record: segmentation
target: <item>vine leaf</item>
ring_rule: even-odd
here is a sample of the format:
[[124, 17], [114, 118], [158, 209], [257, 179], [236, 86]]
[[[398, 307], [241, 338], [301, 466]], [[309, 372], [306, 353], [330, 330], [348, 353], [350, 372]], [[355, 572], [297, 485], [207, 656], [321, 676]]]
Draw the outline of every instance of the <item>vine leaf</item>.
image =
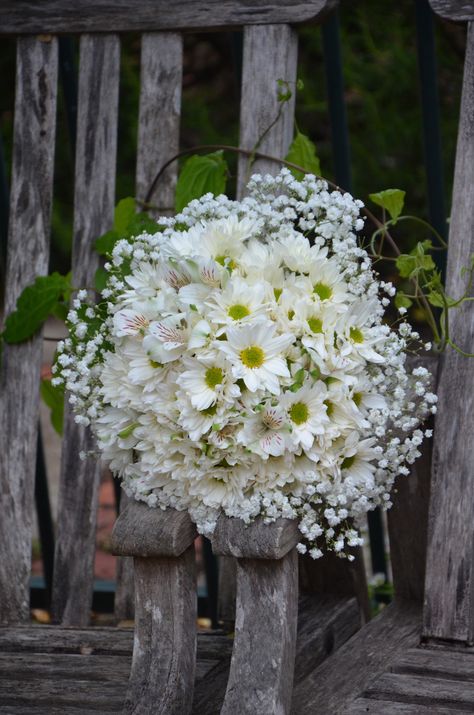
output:
[[412, 299], [407, 296], [403, 291], [399, 290], [396, 295], [394, 301], [396, 308], [410, 308], [413, 303]]
[[[319, 176], [321, 173], [320, 162], [316, 152], [315, 144], [305, 135], [297, 131], [289, 150], [285, 159], [292, 163], [297, 164], [305, 169], [309, 172]], [[295, 169], [290, 169], [296, 179], [300, 180], [304, 177], [303, 173]]]
[[50, 409], [50, 414], [51, 422], [56, 432], [61, 436], [63, 431], [64, 399], [64, 386], [53, 386], [50, 379], [42, 379], [40, 386], [40, 393], [43, 400]]
[[219, 195], [225, 192], [227, 175], [227, 164], [223, 156], [223, 150], [205, 155], [195, 155], [186, 161], [179, 176], [176, 189], [176, 211], [179, 212], [191, 201], [199, 198], [207, 193], [211, 193], [215, 196]]
[[7, 317], [3, 337], [7, 343], [18, 343], [27, 340], [38, 330], [49, 315], [62, 315], [68, 303], [71, 291], [71, 281], [70, 274], [63, 276], [56, 272], [50, 275], [37, 277], [33, 284], [26, 287], [18, 298], [15, 310]]
[[402, 211], [404, 204], [406, 192], [399, 189], [387, 189], [383, 191], [369, 194], [369, 198], [377, 205], [381, 207], [387, 211], [394, 222], [396, 222]]

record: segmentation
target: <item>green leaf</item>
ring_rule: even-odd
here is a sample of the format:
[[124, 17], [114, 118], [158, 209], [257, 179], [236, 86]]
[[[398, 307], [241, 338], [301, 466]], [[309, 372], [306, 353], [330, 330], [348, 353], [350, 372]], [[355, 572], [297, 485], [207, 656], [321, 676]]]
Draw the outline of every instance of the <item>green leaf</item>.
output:
[[109, 275], [107, 271], [104, 268], [100, 267], [95, 271], [94, 284], [95, 288], [97, 292], [101, 293], [105, 289]]
[[386, 189], [386, 190], [376, 193], [369, 194], [369, 198], [377, 205], [386, 210], [394, 221], [399, 217], [403, 208], [406, 192], [399, 189]]
[[412, 305], [413, 301], [402, 291], [399, 290], [396, 295], [394, 301], [396, 308], [408, 308]]
[[186, 161], [179, 176], [176, 189], [176, 211], [179, 212], [191, 201], [199, 198], [205, 194], [210, 192], [216, 196], [225, 192], [227, 171], [227, 164], [223, 157], [223, 151], [219, 151], [203, 156], [195, 155]]
[[[316, 175], [321, 175], [320, 161], [316, 153], [316, 148], [313, 142], [305, 135], [298, 131], [290, 147], [286, 160], [292, 163], [299, 165], [307, 171]], [[305, 176], [302, 172], [295, 169], [290, 169], [296, 179], [300, 180]]]
[[40, 393], [43, 400], [50, 409], [50, 415], [52, 424], [54, 428], [59, 435], [62, 435], [63, 429], [64, 397], [64, 386], [53, 386], [50, 380], [43, 379], [45, 380], [41, 380], [40, 389]]
[[429, 273], [437, 269], [431, 255], [425, 253], [425, 251], [433, 249], [431, 241], [427, 241], [418, 242], [409, 254], [400, 254], [396, 260], [396, 265], [401, 277], [414, 278], [421, 271]]
[[111, 254], [113, 250], [115, 243], [120, 239], [120, 235], [114, 230], [110, 230], [95, 240], [94, 245], [95, 250], [100, 254], [98, 255], [106, 256]]
[[134, 213], [130, 219], [125, 231], [125, 236], [128, 237], [140, 235], [144, 232], [151, 234], [154, 234], [164, 229], [164, 227], [160, 225], [145, 212], [138, 213]]
[[64, 276], [56, 273], [46, 276], [37, 277], [34, 283], [24, 289], [17, 301], [16, 310], [8, 316], [3, 336], [7, 343], [17, 343], [28, 339], [39, 329], [48, 316], [59, 310], [58, 304], [64, 297], [68, 297], [71, 289], [70, 282], [70, 275]]
[[134, 197], [128, 197], [119, 201], [115, 208], [114, 215], [114, 222], [113, 227], [118, 234], [123, 235], [125, 234], [130, 223], [136, 212], [136, 203]]

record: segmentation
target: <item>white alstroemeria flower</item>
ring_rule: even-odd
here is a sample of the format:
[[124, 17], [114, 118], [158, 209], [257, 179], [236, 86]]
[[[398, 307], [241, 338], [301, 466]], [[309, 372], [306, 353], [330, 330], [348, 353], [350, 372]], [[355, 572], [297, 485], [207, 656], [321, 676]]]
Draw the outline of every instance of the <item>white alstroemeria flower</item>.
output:
[[308, 239], [298, 232], [285, 226], [284, 235], [278, 237], [275, 247], [275, 250], [281, 261], [285, 265], [293, 272], [304, 274], [310, 274], [311, 266], [317, 261], [323, 261], [327, 262], [327, 247], [322, 249], [316, 246], [311, 246]]
[[226, 325], [244, 324], [266, 316], [268, 305], [265, 299], [265, 285], [261, 283], [249, 286], [248, 282], [238, 276], [231, 276], [224, 290], [219, 292], [215, 291], [206, 302], [209, 318], [216, 323], [224, 325], [215, 333], [218, 335], [224, 333]]
[[289, 444], [289, 428], [285, 413], [280, 407], [276, 406], [267, 405], [262, 409], [247, 416], [244, 421], [244, 426], [237, 436], [239, 442], [254, 452], [261, 455], [265, 460], [270, 456], [276, 457], [283, 455]]
[[309, 450], [313, 444], [315, 436], [324, 434], [325, 427], [329, 422], [325, 401], [327, 393], [326, 385], [321, 380], [312, 385], [308, 380], [304, 386], [295, 392], [287, 391], [281, 400], [280, 405], [285, 409], [292, 429], [291, 434], [292, 441], [297, 445]]
[[181, 357], [186, 350], [189, 336], [188, 329], [182, 327], [182, 313], [174, 316], [170, 316], [158, 322], [151, 323], [149, 327], [149, 334], [143, 339], [143, 346], [147, 354], [155, 361], [162, 364], [170, 362]]
[[227, 341], [216, 341], [216, 347], [226, 354], [232, 365], [232, 371], [235, 378], [243, 380], [247, 388], [252, 392], [262, 389], [266, 389], [271, 393], [276, 395], [280, 394], [280, 384], [279, 377], [288, 378], [290, 374], [284, 358], [285, 352], [294, 341], [294, 336], [290, 334], [275, 336], [275, 327], [272, 323], [263, 321], [236, 328], [230, 327], [226, 332]]
[[223, 356], [219, 353], [218, 360], [213, 364], [203, 364], [194, 359], [186, 359], [183, 364], [185, 369], [178, 378], [177, 382], [187, 395], [193, 407], [200, 411], [206, 409], [220, 399], [232, 403], [240, 394], [240, 389], [225, 366]]

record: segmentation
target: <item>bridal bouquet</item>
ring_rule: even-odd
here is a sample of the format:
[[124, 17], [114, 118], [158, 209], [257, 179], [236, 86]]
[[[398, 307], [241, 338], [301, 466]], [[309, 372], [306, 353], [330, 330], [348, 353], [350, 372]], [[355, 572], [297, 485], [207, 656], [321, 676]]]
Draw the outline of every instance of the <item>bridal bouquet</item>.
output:
[[382, 321], [394, 286], [379, 280], [355, 234], [362, 229], [361, 203], [309, 175], [299, 182], [285, 169], [277, 177], [254, 175], [242, 202], [210, 194], [192, 202], [177, 217], [160, 219], [158, 232], [118, 241], [107, 264], [108, 282], [99, 305], [90, 300], [85, 290], [79, 291], [68, 318], [70, 336], [60, 344], [54, 382], [65, 385], [78, 422], [92, 426], [100, 452], [121, 481], [127, 494], [154, 507], [188, 510], [202, 534], [212, 533], [220, 513], [249, 522], [261, 514], [268, 522], [280, 517], [298, 519], [303, 541], [298, 548], [317, 559], [325, 548], [339, 552], [362, 542], [357, 528], [366, 512], [380, 505], [390, 507], [390, 490], [397, 474], [407, 474], [424, 436], [419, 422], [435, 407], [436, 398], [429, 390], [430, 375], [424, 367], [407, 372], [405, 351], [419, 337], [402, 318], [392, 328]]

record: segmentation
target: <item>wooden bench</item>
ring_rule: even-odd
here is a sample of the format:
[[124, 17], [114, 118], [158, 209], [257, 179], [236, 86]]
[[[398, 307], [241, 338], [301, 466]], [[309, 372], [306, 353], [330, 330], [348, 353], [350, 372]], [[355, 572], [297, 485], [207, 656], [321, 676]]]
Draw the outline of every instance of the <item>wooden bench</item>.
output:
[[[79, 91], [74, 190], [73, 285], [91, 285], [98, 261], [92, 241], [111, 226], [115, 201], [115, 177], [121, 32], [141, 32], [141, 82], [136, 180], [136, 197], [144, 199], [158, 167], [178, 150], [182, 72], [182, 31], [244, 27], [244, 48], [239, 145], [250, 151], [278, 114], [278, 79], [296, 84], [297, 34], [290, 24], [316, 20], [334, 5], [328, 0], [248, 6], [242, 3], [166, 3], [137, 0], [132, 3], [84, 2], [71, 6], [51, 1], [35, 5], [24, 1], [1, 3], [0, 33], [17, 35], [17, 74], [5, 313], [11, 312], [22, 289], [47, 271], [52, 198], [58, 61], [58, 33], [80, 34]], [[2, 511], [0, 534], [5, 547], [0, 570], [2, 636], [2, 647], [7, 653], [0, 668], [13, 681], [21, 677], [28, 660], [29, 692], [0, 690], [0, 711], [38, 709], [63, 712], [81, 702], [87, 711], [117, 710], [124, 697], [132, 638], [120, 629], [84, 631], [90, 620], [100, 464], [94, 459], [79, 460], [79, 453], [93, 447], [90, 436], [66, 410], [62, 458], [51, 616], [58, 627], [29, 629], [29, 587], [41, 334], [24, 344], [6, 346], [1, 366], [2, 438], [0, 461], [0, 495]], [[132, 712], [148, 712], [161, 701], [164, 712], [186, 712], [192, 705], [193, 682], [196, 678], [195, 711], [202, 713], [222, 702], [228, 681], [229, 641], [226, 636], [198, 637], [196, 672], [196, 600], [193, 545], [195, 531], [185, 515], [159, 512], [129, 503], [115, 530], [115, 548], [122, 555], [116, 599], [117, 619], [129, 614], [132, 555], [135, 561], [136, 595], [136, 634], [132, 676], [126, 707]], [[266, 528], [255, 542], [255, 553], [242, 552], [238, 568], [237, 632], [226, 707], [228, 712], [253, 712], [255, 704], [239, 683], [242, 677], [260, 679], [258, 654], [266, 654], [268, 669], [261, 708], [288, 712], [295, 650], [301, 679], [360, 627], [361, 617], [355, 596], [358, 592], [367, 615], [366, 589], [360, 557], [355, 567], [337, 560], [317, 565], [302, 563], [301, 580], [305, 596], [300, 599], [299, 638], [296, 644], [298, 576], [293, 522], [276, 531], [273, 545], [268, 541]], [[263, 138], [261, 151], [284, 157], [293, 136], [294, 93], [280, 119]], [[231, 579], [235, 570], [230, 535], [219, 528], [214, 547], [221, 556], [221, 577]], [[155, 200], [165, 212], [173, 208], [176, 166], [167, 170]], [[263, 599], [277, 586], [281, 593], [282, 620], [277, 628]], [[207, 662], [217, 669], [210, 688], [198, 689]], [[238, 193], [242, 195], [248, 170], [244, 158], [238, 166]], [[224, 620], [234, 620], [232, 597], [221, 604]], [[82, 680], [102, 678], [108, 687], [81, 687]], [[276, 172], [276, 164], [258, 160], [255, 170]], [[250, 601], [257, 591], [261, 597], [258, 612]], [[135, 530], [137, 509], [140, 514], [141, 535]], [[249, 652], [250, 636], [260, 648]], [[46, 672], [40, 655], [48, 653]], [[281, 542], [283, 532], [292, 536]]]
[[[120, 712], [149, 713], [276, 713], [407, 713], [468, 711], [474, 709], [471, 574], [473, 559], [473, 443], [468, 432], [474, 397], [473, 372], [470, 362], [450, 351], [441, 362], [439, 380], [440, 406], [437, 424], [431, 497], [429, 449], [408, 480], [400, 482], [389, 521], [396, 600], [380, 616], [358, 630], [367, 613], [361, 555], [353, 565], [331, 557], [315, 563], [300, 558], [299, 614], [294, 524], [285, 522], [261, 529], [257, 521], [251, 528], [252, 542], [232, 520], [221, 520], [212, 545], [221, 558], [237, 559], [238, 592], [234, 641], [224, 634], [195, 634], [194, 529], [185, 515], [151, 510], [137, 503], [126, 505], [114, 529], [114, 549], [123, 556], [117, 601], [119, 618], [129, 596], [130, 559], [135, 561], [136, 595], [136, 636], [127, 629], [89, 629], [97, 505], [100, 468], [95, 460], [79, 461], [78, 454], [91, 448], [90, 436], [66, 413], [55, 561], [52, 614], [57, 626], [29, 626], [29, 584], [41, 338], [40, 334], [24, 344], [5, 346], [0, 381], [0, 537], [3, 549], [0, 572], [0, 714]], [[182, 31], [244, 26], [244, 52], [239, 145], [250, 150], [278, 113], [276, 80], [296, 81], [297, 39], [292, 24], [319, 19], [334, 3], [322, 0], [300, 3], [187, 2], [84, 0], [72, 6], [60, 0], [3, 0], [0, 10], [0, 33], [18, 35], [14, 147], [5, 310], [11, 312], [22, 289], [47, 270], [54, 153], [57, 73], [57, 34], [80, 33], [79, 104], [75, 175], [73, 263], [73, 285], [90, 285], [99, 260], [92, 249], [93, 239], [110, 227], [113, 215], [121, 32], [142, 32], [141, 86], [136, 188], [137, 197], [144, 199], [157, 167], [178, 149], [182, 62]], [[467, 187], [472, 186], [472, 103], [474, 35], [470, 30], [451, 229], [447, 289], [455, 294], [460, 266], [467, 264], [473, 249], [473, 216]], [[260, 145], [263, 152], [284, 156], [292, 138], [294, 99]], [[473, 320], [461, 310], [453, 323], [454, 338], [466, 348], [472, 342]], [[169, 168], [156, 200], [164, 210], [172, 208], [176, 171]], [[473, 21], [463, 3], [432, 0], [434, 9]], [[275, 165], [259, 160], [254, 170], [275, 171]], [[243, 191], [245, 162], [239, 161], [239, 193]], [[470, 657], [460, 662], [460, 649]], [[427, 648], [418, 648], [422, 635]]]

